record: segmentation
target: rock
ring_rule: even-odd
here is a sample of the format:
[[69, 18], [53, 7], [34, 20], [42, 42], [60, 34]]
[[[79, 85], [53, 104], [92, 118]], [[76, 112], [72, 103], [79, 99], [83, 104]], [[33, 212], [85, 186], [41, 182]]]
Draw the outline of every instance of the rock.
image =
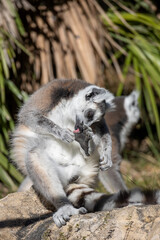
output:
[[41, 239], [40, 237], [43, 233], [49, 226], [52, 222], [52, 212], [46, 209], [45, 207], [35, 193], [33, 189], [25, 192], [14, 193], [6, 196], [6, 197], [0, 200], [0, 239], [7, 240], [18, 240], [27, 239], [32, 240]]
[[16, 193], [10, 194], [6, 197], [0, 200], [0, 239], [5, 240], [57, 240], [75, 240], [79, 239], [84, 240], [110, 239], [119, 240], [159, 240], [160, 238], [160, 205], [136, 206], [131, 206], [119, 209], [116, 209], [112, 211], [92, 213], [84, 215], [79, 215], [73, 216], [66, 226], [59, 229], [55, 225], [52, 220], [52, 212], [46, 208], [40, 199], [36, 194], [33, 189], [23, 193]]

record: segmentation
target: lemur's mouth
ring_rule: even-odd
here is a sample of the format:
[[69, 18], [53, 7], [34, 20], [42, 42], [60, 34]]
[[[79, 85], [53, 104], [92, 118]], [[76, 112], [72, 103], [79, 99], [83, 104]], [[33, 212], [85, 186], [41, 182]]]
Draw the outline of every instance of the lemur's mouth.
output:
[[80, 128], [76, 129], [72, 132], [76, 133], [80, 133], [80, 129], [78, 129]]
[[76, 133], [80, 133], [83, 132], [83, 125], [84, 125], [82, 120], [80, 120], [76, 115], [76, 119], [75, 130], [72, 132]]

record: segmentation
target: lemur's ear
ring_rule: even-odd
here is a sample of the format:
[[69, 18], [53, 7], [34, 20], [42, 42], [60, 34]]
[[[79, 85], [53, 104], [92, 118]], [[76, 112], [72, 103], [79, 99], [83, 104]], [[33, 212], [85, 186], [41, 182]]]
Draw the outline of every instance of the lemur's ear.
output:
[[135, 90], [131, 92], [130, 95], [129, 94], [126, 98], [130, 99], [130, 105], [135, 106], [139, 105], [138, 104], [138, 100], [140, 93], [137, 91]]
[[112, 103], [112, 102], [114, 98], [113, 94], [111, 93], [107, 90], [103, 88], [95, 87], [93, 87], [93, 88], [89, 90], [85, 96], [86, 101], [91, 101], [95, 103], [100, 103], [105, 100], [105, 101], [113, 106], [111, 103]]
[[102, 94], [106, 91], [104, 89], [98, 88], [93, 88], [86, 94], [85, 99], [88, 101], [92, 99], [96, 96], [100, 94]]
[[137, 101], [138, 101], [138, 100], [140, 93], [139, 91], [135, 90], [131, 92], [129, 96], [130, 96]]

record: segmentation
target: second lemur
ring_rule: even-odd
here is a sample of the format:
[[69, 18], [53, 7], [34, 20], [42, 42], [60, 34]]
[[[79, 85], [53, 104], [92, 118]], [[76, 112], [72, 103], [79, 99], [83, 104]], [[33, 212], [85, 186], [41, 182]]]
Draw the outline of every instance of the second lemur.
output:
[[104, 172], [100, 171], [99, 176], [100, 180], [104, 186], [107, 191], [111, 193], [117, 192], [120, 190], [127, 190], [127, 188], [121, 174], [120, 170], [120, 166], [122, 159], [121, 153], [124, 147], [128, 137], [134, 127], [138, 121], [140, 117], [140, 111], [138, 105], [138, 100], [139, 94], [137, 91], [133, 91], [130, 95], [126, 96], [116, 97], [114, 98], [113, 102], [115, 106], [114, 111], [106, 113], [105, 118], [107, 124], [112, 138], [112, 160], [113, 164], [111, 168]]

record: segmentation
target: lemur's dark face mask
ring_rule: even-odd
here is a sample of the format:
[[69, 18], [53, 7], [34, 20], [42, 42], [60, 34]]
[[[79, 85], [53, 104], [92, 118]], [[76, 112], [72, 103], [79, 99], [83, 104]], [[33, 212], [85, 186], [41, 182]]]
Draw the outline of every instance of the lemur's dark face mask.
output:
[[75, 126], [75, 133], [82, 132], [84, 127], [89, 127], [94, 123], [100, 121], [104, 116], [107, 110], [108, 112], [112, 107], [112, 102], [114, 98], [113, 94], [106, 90], [107, 89], [97, 87], [97, 88], [93, 86], [93, 88], [89, 89], [85, 96], [84, 97], [83, 102], [84, 100], [86, 104], [85, 104], [84, 108], [79, 110], [76, 115]]
[[107, 110], [108, 109], [112, 106], [104, 100], [100, 103], [96, 103], [96, 108], [94, 109], [90, 108], [85, 110], [82, 115], [80, 114], [76, 116], [75, 131], [73, 132], [78, 133], [84, 132], [83, 131], [84, 126], [90, 127], [93, 123], [100, 121], [104, 116]]

